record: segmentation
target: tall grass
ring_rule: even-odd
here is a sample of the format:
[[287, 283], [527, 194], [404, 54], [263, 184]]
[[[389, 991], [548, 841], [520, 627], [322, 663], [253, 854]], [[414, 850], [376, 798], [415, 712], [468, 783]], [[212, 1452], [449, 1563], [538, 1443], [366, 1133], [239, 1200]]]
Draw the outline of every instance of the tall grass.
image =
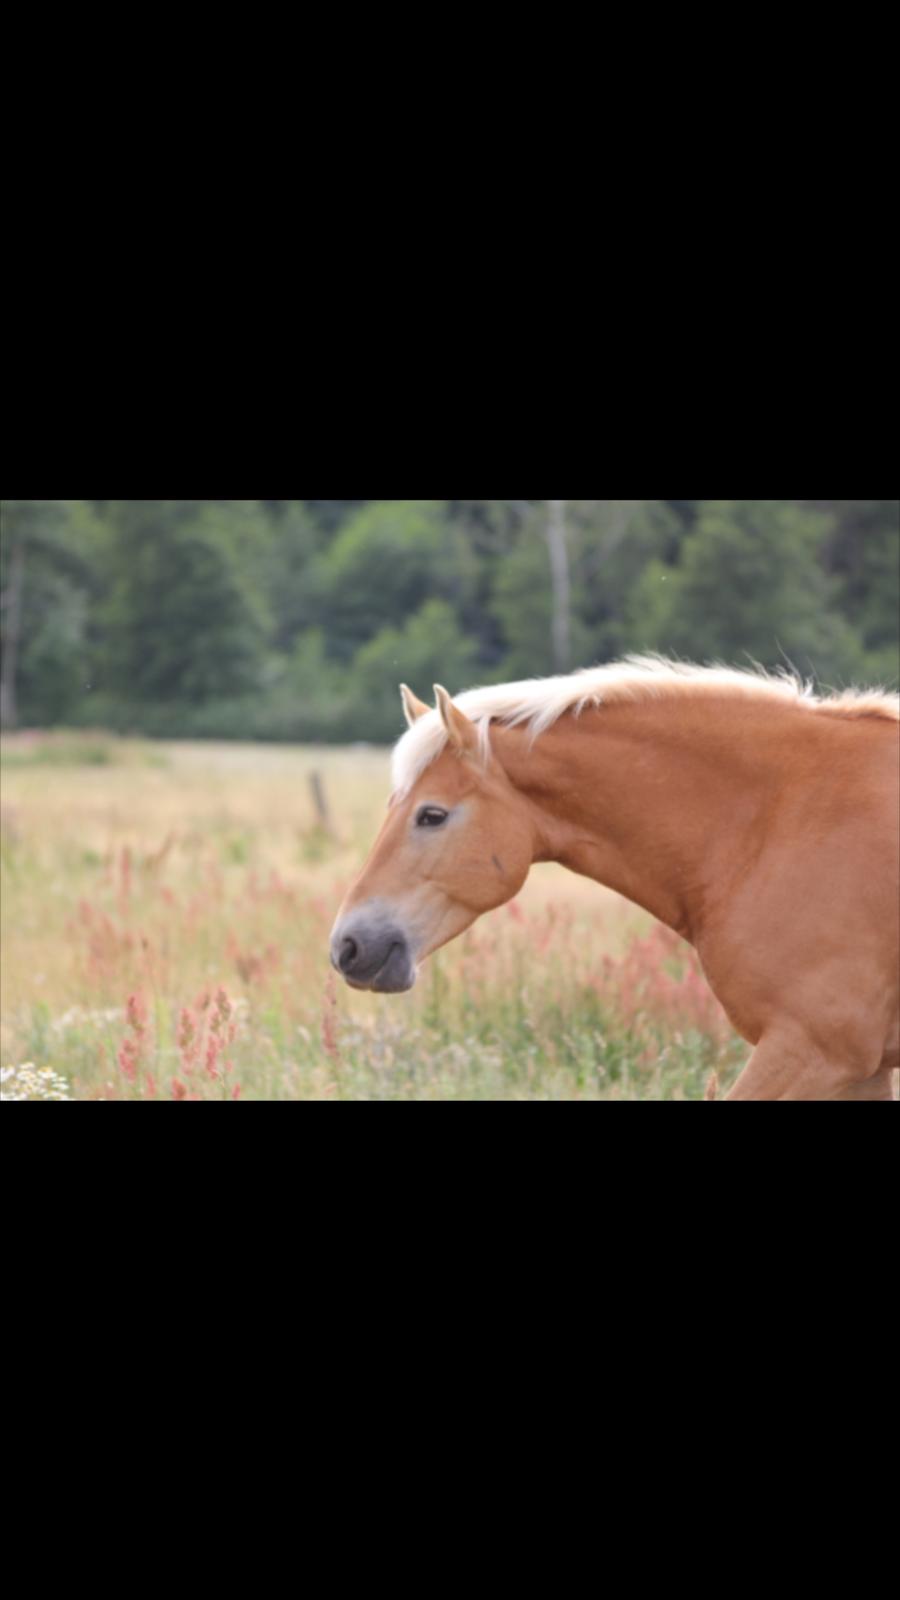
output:
[[[291, 1099], [699, 1099], [714, 1071], [725, 1089], [747, 1056], [746, 1047], [734, 1038], [688, 947], [617, 898], [556, 868], [537, 868], [519, 900], [486, 918], [425, 966], [411, 995], [381, 998], [353, 993], [335, 979], [327, 961], [328, 935], [338, 905], [376, 831], [387, 790], [387, 761], [381, 752], [173, 746], [151, 751], [153, 765], [116, 748], [105, 765], [22, 763], [4, 770], [0, 864], [3, 958], [0, 1034], [3, 1064], [54, 1072], [78, 1099], [202, 1100]], [[335, 819], [334, 835], [322, 831], [305, 781], [314, 768], [324, 776]]]

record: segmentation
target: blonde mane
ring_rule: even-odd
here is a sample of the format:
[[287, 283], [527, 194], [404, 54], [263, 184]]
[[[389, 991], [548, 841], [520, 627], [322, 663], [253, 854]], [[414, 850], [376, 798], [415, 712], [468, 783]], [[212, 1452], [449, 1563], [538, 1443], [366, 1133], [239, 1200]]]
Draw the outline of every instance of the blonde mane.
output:
[[[707, 694], [767, 699], [806, 707], [813, 711], [847, 718], [873, 716], [900, 721], [900, 696], [881, 690], [847, 690], [822, 698], [795, 673], [738, 670], [720, 666], [702, 667], [653, 655], [635, 655], [615, 664], [585, 669], [569, 675], [472, 689], [454, 697], [455, 703], [478, 728], [483, 751], [487, 755], [492, 721], [509, 726], [526, 725], [535, 739], [569, 711], [577, 716], [587, 707], [653, 699]], [[399, 741], [393, 753], [393, 783], [396, 794], [406, 794], [446, 746], [447, 736], [439, 713], [432, 711], [422, 717]]]

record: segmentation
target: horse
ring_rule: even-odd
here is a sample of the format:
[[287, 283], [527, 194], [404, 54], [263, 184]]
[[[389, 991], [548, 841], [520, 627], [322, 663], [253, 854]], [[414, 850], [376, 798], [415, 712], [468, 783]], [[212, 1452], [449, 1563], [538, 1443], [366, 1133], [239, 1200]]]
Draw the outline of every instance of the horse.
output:
[[419, 963], [519, 892], [534, 862], [556, 862], [626, 896], [695, 947], [708, 982], [735, 1029], [754, 1049], [728, 1100], [893, 1099], [893, 1072], [900, 1066], [900, 697], [880, 690], [848, 690], [821, 696], [795, 674], [696, 666], [649, 655], [559, 677], [474, 689], [453, 698], [438, 684], [434, 709], [400, 686], [408, 727], [393, 754], [393, 794], [372, 852], [340, 908], [331, 936], [331, 962], [352, 988], [394, 995], [412, 988]]

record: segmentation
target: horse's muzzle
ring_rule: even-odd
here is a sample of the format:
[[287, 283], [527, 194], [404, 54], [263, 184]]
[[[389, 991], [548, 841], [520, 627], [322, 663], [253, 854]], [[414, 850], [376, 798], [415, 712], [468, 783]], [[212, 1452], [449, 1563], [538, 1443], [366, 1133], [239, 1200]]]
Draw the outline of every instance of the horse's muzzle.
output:
[[382, 993], [397, 993], [409, 990], [415, 982], [416, 971], [406, 935], [395, 926], [368, 922], [361, 917], [351, 916], [340, 923], [333, 932], [331, 943], [331, 963], [352, 987]]

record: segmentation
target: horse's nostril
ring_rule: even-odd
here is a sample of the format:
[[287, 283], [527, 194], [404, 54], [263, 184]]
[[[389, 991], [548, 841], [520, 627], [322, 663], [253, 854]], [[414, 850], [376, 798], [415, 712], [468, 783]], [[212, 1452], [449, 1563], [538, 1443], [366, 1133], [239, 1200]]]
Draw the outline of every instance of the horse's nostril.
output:
[[348, 972], [356, 960], [358, 953], [358, 946], [355, 940], [349, 937], [342, 939], [339, 960], [340, 967], [343, 972]]

